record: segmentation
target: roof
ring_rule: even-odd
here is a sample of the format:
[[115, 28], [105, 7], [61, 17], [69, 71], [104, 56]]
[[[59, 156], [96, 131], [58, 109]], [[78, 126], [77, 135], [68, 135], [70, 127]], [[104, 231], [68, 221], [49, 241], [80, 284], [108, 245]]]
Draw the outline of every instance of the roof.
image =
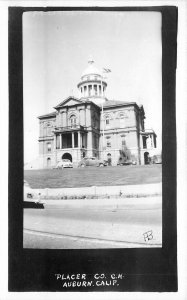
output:
[[153, 134], [157, 136], [154, 130], [152, 129], [144, 129], [146, 130], [142, 131], [141, 132], [142, 135]]
[[70, 96], [68, 97], [57, 105], [57, 106], [54, 107], [55, 109], [59, 108], [63, 106], [67, 103], [69, 102], [67, 101], [74, 100], [78, 103], [80, 103], [84, 102], [79, 99], [73, 96]]
[[103, 107], [105, 108], [113, 106], [122, 106], [126, 105], [124, 106], [130, 105], [128, 106], [133, 105], [137, 105], [137, 103], [135, 102], [127, 102], [116, 100], [109, 100], [103, 103]]
[[56, 117], [56, 112], [53, 112], [51, 113], [39, 116], [37, 117], [40, 119], [47, 118]]

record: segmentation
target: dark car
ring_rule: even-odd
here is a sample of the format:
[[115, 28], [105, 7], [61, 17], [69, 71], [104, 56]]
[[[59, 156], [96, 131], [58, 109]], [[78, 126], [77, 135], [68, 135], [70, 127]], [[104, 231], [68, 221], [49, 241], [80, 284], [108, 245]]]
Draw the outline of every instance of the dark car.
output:
[[128, 159], [121, 157], [120, 157], [118, 161], [117, 165], [121, 166], [130, 165], [136, 165], [136, 161]]
[[58, 163], [55, 167], [55, 169], [69, 168], [73, 168], [73, 163], [68, 159], [63, 159], [59, 162]]
[[155, 164], [162, 164], [162, 156], [160, 155], [154, 155], [152, 159], [152, 163]]
[[44, 202], [43, 204], [40, 200], [40, 194], [36, 194], [30, 186], [26, 180], [24, 180], [24, 196], [23, 207], [26, 208], [44, 208]]
[[78, 167], [94, 166], [101, 167], [107, 166], [107, 161], [98, 159], [99, 158], [93, 157], [86, 157], [84, 158], [79, 162]]

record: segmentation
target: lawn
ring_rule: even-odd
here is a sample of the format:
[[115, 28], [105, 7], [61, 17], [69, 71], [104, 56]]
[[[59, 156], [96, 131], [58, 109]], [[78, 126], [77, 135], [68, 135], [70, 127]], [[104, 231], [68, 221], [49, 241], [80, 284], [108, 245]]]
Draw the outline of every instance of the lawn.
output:
[[83, 168], [67, 169], [57, 170], [59, 169], [43, 170], [24, 170], [24, 179], [28, 181], [28, 182], [32, 188], [56, 188], [96, 186], [126, 185], [157, 183], [162, 181], [162, 165], [145, 165], [143, 166], [138, 166], [104, 167], [105, 168], [93, 167]]

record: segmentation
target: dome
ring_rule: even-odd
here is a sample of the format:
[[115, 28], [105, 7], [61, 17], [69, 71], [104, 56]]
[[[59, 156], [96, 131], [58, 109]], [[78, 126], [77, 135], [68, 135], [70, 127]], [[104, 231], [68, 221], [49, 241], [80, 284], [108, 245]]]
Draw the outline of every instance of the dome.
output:
[[95, 67], [93, 59], [90, 59], [88, 62], [88, 66], [84, 71], [81, 76], [82, 77], [92, 75], [97, 75], [102, 76], [101, 71], [100, 71]]
[[98, 105], [99, 104], [104, 101], [105, 97], [105, 92], [107, 85], [107, 84], [102, 75], [102, 71], [101, 71], [95, 67], [94, 62], [92, 58], [90, 58], [88, 62], [88, 66], [84, 71], [82, 74], [81, 79], [77, 86], [79, 90], [79, 94], [80, 98], [87, 98], [89, 99]]

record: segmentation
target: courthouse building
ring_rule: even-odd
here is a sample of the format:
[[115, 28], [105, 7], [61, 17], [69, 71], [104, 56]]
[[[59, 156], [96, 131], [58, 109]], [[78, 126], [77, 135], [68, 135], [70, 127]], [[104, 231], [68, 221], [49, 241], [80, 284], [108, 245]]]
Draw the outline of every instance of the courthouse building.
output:
[[144, 125], [145, 114], [143, 106], [139, 105], [135, 102], [125, 102], [114, 100], [108, 100], [105, 96], [107, 85], [102, 73], [96, 68], [93, 60], [89, 60], [88, 65], [77, 85], [79, 92], [79, 97], [70, 96], [62, 101], [54, 107], [55, 110], [51, 113], [39, 116], [40, 131], [39, 138], [39, 159], [41, 168], [50, 168], [56, 166], [58, 162], [66, 158], [71, 160], [75, 167], [81, 159], [85, 157], [95, 157], [112, 161], [112, 165], [117, 165], [120, 155], [124, 155], [128, 160], [132, 160], [138, 164], [146, 164], [154, 151], [156, 147], [156, 133], [152, 130], [145, 130]]

